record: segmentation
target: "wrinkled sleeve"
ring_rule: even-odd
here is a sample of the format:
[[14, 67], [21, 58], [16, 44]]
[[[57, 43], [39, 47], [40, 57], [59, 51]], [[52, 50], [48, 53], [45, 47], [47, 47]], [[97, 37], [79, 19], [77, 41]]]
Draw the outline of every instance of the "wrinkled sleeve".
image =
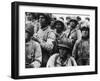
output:
[[59, 43], [63, 43], [69, 46], [73, 46], [75, 40], [67, 37], [65, 33], [61, 39], [60, 39]]
[[75, 31], [77, 32], [77, 39], [75, 38], [67, 38], [67, 36], [64, 37], [61, 41], [65, 44], [69, 46], [73, 46], [77, 40], [78, 41], [81, 40], [81, 31], [79, 30]]
[[41, 48], [39, 43], [35, 42], [36, 43], [35, 52], [34, 51], [35, 55], [35, 58], [33, 62], [32, 61], [32, 65], [35, 67], [33, 68], [39, 68], [41, 66], [42, 60], [42, 55]]
[[56, 39], [54, 32], [49, 32], [48, 34], [47, 41], [45, 42], [41, 42], [41, 46], [45, 49], [48, 50], [52, 50], [54, 46], [53, 43], [54, 40], [55, 42], [55, 37]]

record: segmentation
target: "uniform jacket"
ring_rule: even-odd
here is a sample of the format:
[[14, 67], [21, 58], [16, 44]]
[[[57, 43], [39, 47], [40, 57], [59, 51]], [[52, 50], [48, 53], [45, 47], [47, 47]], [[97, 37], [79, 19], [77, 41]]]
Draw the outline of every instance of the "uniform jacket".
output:
[[[57, 53], [55, 54], [53, 54], [49, 59], [47, 63], [47, 67], [61, 67], [62, 65], [59, 54]], [[63, 64], [65, 67], [70, 66], [77, 66], [76, 62], [73, 57], [71, 57], [67, 59], [66, 60]]]
[[78, 29], [76, 28], [72, 30], [70, 29], [68, 29], [63, 33], [61, 41], [62, 42], [68, 46], [68, 47], [73, 48], [74, 45], [77, 40], [81, 40], [81, 31]]
[[72, 54], [75, 58], [76, 60], [83, 59], [89, 59], [89, 50], [90, 52], [89, 47], [89, 40], [81, 40], [76, 42], [74, 47], [73, 50]]
[[42, 62], [42, 66], [40, 67], [46, 67], [47, 62], [49, 58], [52, 54], [54, 46], [54, 43], [53, 43], [55, 40], [55, 32], [54, 34], [53, 30], [50, 29], [50, 26], [47, 27], [43, 29], [38, 29], [40, 30], [36, 33], [35, 33], [33, 37], [37, 40], [35, 41], [38, 41], [42, 49], [42, 58], [43, 56]]
[[42, 47], [43, 48], [47, 50], [52, 50], [54, 46], [53, 44], [53, 40], [54, 42], [56, 38], [55, 36], [55, 32], [54, 34], [53, 30], [50, 29], [50, 26], [47, 27], [43, 29], [38, 29], [40, 30], [36, 33], [35, 33], [33, 37], [37, 39], [37, 41], [38, 39]]
[[33, 64], [35, 68], [36, 67], [40, 67], [42, 62], [42, 54], [40, 45], [36, 42], [32, 40], [28, 42], [25, 44], [25, 54], [26, 60], [26, 64]]

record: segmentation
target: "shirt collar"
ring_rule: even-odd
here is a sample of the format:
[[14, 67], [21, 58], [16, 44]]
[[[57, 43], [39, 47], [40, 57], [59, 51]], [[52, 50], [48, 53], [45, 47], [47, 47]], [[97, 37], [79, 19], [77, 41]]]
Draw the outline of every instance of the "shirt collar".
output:
[[48, 27], [48, 26], [41, 29], [44, 31], [49, 28]]

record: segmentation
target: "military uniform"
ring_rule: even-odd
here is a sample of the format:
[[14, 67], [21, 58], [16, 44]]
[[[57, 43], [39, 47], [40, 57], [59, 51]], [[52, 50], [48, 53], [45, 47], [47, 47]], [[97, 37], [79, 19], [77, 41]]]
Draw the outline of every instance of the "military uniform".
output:
[[55, 34], [53, 31], [53, 30], [50, 29], [50, 26], [47, 27], [43, 28], [45, 29], [38, 29], [40, 30], [36, 33], [35, 33], [33, 37], [40, 43], [42, 50], [42, 55], [43, 57], [42, 62], [42, 66], [45, 67], [47, 62], [49, 58], [52, 53], [52, 52], [54, 45], [53, 43], [55, 40], [56, 39]]
[[72, 49], [73, 49], [73, 47], [75, 43], [77, 40], [81, 40], [81, 31], [78, 29], [76, 28], [72, 30], [71, 29], [67, 29], [63, 34], [61, 38], [62, 38], [60, 42], [62, 42]]
[[46, 67], [57, 67], [66, 66], [64, 67], [71, 66], [77, 66], [77, 64], [74, 58], [72, 57], [67, 58], [65, 62], [61, 62], [63, 61], [61, 60], [59, 54], [55, 53], [57, 54], [53, 54], [49, 59], [47, 63]]
[[28, 42], [25, 44], [25, 58], [26, 56], [25, 60], [26, 68], [32, 68], [30, 67], [39, 68], [41, 66], [42, 60], [42, 54], [40, 45], [36, 42], [32, 40]]
[[81, 40], [76, 42], [74, 47], [73, 50], [72, 54], [75, 58], [77, 62], [78, 65], [89, 65], [89, 56], [90, 58], [89, 51], [89, 40]]

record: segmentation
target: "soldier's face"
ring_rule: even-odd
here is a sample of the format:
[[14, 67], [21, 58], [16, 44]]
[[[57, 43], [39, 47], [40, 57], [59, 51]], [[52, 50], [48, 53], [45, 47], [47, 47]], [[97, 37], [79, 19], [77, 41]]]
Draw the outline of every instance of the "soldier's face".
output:
[[32, 14], [28, 13], [27, 14], [27, 19], [28, 21], [32, 21]]
[[83, 30], [82, 33], [82, 37], [87, 37], [89, 33], [87, 30]]
[[72, 21], [71, 20], [70, 25], [73, 29], [76, 25], [76, 23]]
[[64, 56], [68, 53], [67, 52], [66, 48], [60, 47], [59, 49], [59, 53], [61, 58], [66, 57]]
[[39, 16], [39, 21], [41, 25], [44, 25], [46, 21], [45, 17], [42, 15]]
[[62, 25], [60, 24], [62, 23], [57, 23], [55, 27], [56, 27], [56, 30], [58, 33], [61, 32]]

